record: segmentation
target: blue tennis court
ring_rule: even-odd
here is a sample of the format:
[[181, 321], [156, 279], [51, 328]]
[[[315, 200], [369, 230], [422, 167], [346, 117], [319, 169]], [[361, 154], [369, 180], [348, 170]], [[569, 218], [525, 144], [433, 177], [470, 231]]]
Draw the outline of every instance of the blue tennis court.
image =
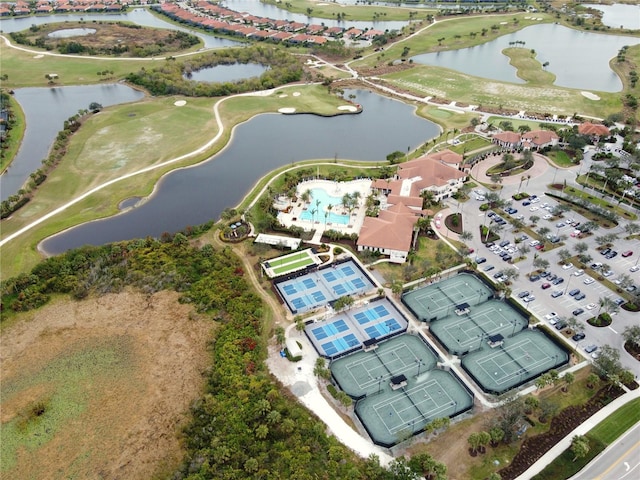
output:
[[346, 295], [355, 296], [368, 292], [376, 287], [363, 270], [351, 259], [345, 262], [331, 265], [316, 271], [312, 271], [300, 276], [281, 280], [274, 285], [293, 314], [302, 313], [312, 310], [318, 307], [323, 307], [335, 300]]
[[409, 323], [388, 299], [379, 299], [366, 304], [341, 313], [323, 322], [317, 322], [306, 327], [304, 331], [320, 355], [327, 357], [334, 357], [361, 348], [365, 341], [372, 339], [380, 340], [401, 333], [407, 329]]
[[360, 341], [356, 338], [354, 334], [349, 334], [345, 336], [322, 344], [322, 347], [324, 351], [326, 356], [335, 356], [335, 355], [351, 349], [360, 345]]

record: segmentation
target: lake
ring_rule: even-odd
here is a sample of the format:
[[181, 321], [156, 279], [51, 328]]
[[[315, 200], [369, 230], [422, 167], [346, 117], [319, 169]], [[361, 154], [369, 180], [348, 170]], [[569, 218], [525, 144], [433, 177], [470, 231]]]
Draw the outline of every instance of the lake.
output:
[[585, 7], [589, 7], [603, 12], [602, 23], [606, 26], [614, 28], [620, 28], [636, 30], [640, 30], [640, 5], [622, 4], [603, 5], [593, 4], [584, 4]]
[[501, 52], [515, 41], [525, 41], [524, 48], [536, 50], [537, 60], [542, 64], [549, 62], [547, 70], [556, 75], [555, 85], [570, 88], [608, 92], [616, 92], [622, 90], [622, 84], [619, 78], [609, 67], [609, 62], [623, 46], [640, 44], [640, 38], [583, 32], [555, 24], [542, 24], [527, 27], [517, 32], [502, 36], [487, 43], [464, 49], [418, 55], [411, 57], [416, 63], [447, 68], [478, 77], [514, 83], [525, 83], [516, 76], [516, 69], [509, 64], [509, 58]]
[[218, 218], [225, 208], [236, 206], [262, 176], [276, 168], [299, 160], [344, 158], [355, 160], [384, 160], [390, 152], [414, 149], [439, 133], [438, 126], [415, 115], [414, 107], [371, 92], [346, 90], [345, 95], [356, 94], [355, 101], [363, 105], [363, 113], [355, 115], [344, 115], [328, 118], [311, 115], [292, 115], [266, 114], [260, 115], [236, 127], [231, 143], [211, 160], [189, 168], [174, 171], [164, 176], [157, 185], [154, 194], [139, 206], [113, 217], [80, 225], [43, 241], [41, 246], [47, 253], [54, 254], [86, 244], [102, 244], [121, 240], [151, 236], [158, 237], [164, 232], [174, 232]]
[[200, 82], [235, 82], [249, 78], [258, 77], [268, 70], [268, 67], [262, 65], [257, 63], [251, 63], [243, 64], [237, 63], [229, 65], [218, 65], [201, 69], [184, 75], [187, 79]]

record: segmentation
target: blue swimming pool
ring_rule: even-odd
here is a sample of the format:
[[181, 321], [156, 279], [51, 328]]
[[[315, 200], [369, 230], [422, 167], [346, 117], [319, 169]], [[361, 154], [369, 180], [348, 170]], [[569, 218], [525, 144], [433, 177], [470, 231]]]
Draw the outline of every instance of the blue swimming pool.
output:
[[[325, 190], [320, 188], [311, 189], [311, 199], [308, 208], [301, 213], [300, 217], [301, 219], [311, 221], [316, 220], [322, 223], [325, 222], [325, 215], [327, 206], [332, 205], [333, 210], [342, 210], [342, 197], [332, 196]], [[349, 224], [349, 215], [343, 215], [337, 214], [332, 211], [327, 214], [326, 221], [327, 223], [331, 223], [345, 225]], [[315, 209], [315, 215], [311, 212]], [[317, 200], [321, 203], [316, 204]]]

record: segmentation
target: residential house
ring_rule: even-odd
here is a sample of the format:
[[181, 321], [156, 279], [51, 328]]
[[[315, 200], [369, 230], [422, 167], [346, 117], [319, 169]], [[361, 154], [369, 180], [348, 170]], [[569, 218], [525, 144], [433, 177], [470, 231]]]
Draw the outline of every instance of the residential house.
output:
[[583, 135], [587, 135], [593, 138], [593, 137], [597, 138], [606, 137], [610, 135], [610, 129], [604, 125], [600, 124], [594, 124], [589, 122], [585, 122], [578, 126], [578, 132]]
[[505, 148], [512, 149], [537, 150], [550, 146], [554, 146], [558, 144], [559, 136], [554, 132], [550, 130], [537, 130], [520, 134], [515, 132], [507, 131], [493, 135], [492, 141], [497, 144]]

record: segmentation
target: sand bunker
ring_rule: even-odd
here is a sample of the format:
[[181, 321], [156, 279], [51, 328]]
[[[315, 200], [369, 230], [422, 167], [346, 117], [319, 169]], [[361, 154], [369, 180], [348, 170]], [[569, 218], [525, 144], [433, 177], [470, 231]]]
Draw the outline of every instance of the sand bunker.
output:
[[293, 92], [292, 96], [296, 97], [300, 96], [300, 92]]
[[590, 92], [585, 91], [581, 91], [581, 94], [585, 97], [591, 100], [595, 100], [596, 101], [600, 100], [600, 97]]
[[357, 108], [354, 106], [350, 105], [345, 105], [341, 106], [338, 106], [337, 109], [341, 111], [357, 112]]
[[44, 55], [42, 54], [37, 54], [39, 55], [35, 55], [33, 58], [35, 59], [39, 59], [44, 57]]
[[186, 105], [187, 102], [184, 100], [179, 100], [175, 102], [174, 101], [174, 105], [179, 107], [182, 106]]
[[278, 98], [285, 98], [289, 96], [286, 94], [282, 94], [278, 96], [280, 97]]
[[293, 113], [297, 110], [295, 108], [289, 107], [283, 107], [285, 108], [281, 108], [277, 111], [280, 113]]

